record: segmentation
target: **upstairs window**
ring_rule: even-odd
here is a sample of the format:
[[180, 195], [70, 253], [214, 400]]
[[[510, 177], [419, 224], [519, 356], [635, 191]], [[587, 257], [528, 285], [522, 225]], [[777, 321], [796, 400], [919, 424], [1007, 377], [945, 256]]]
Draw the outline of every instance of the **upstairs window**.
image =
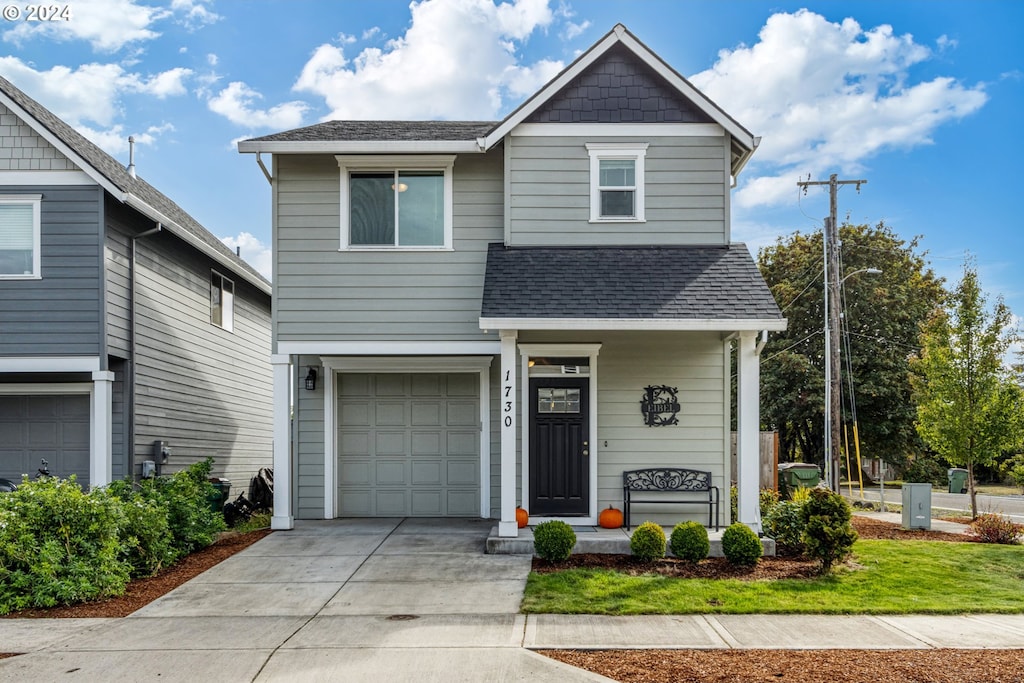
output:
[[0, 195], [0, 279], [37, 279], [41, 277], [40, 262], [40, 211], [41, 195]]
[[211, 288], [210, 292], [211, 310], [211, 322], [229, 332], [233, 330], [233, 310], [234, 288], [234, 282], [213, 270], [211, 277]]
[[454, 156], [365, 157], [337, 156], [342, 173], [341, 184], [341, 249], [451, 249], [452, 203], [451, 172]]
[[587, 143], [587, 147], [590, 157], [590, 169], [591, 205], [590, 222], [643, 222], [645, 218], [644, 166], [647, 144], [625, 143]]

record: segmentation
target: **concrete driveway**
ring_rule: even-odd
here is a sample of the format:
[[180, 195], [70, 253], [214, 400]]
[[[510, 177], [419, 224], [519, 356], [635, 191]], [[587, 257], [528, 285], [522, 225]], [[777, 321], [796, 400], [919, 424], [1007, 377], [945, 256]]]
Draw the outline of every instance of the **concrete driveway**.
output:
[[0, 679], [26, 681], [76, 680], [81, 681], [327, 681], [383, 680], [394, 681], [604, 681], [608, 679], [555, 662], [522, 648], [527, 619], [517, 613], [531, 559], [528, 555], [484, 555], [484, 543], [493, 522], [485, 520], [374, 519], [297, 522], [295, 530], [274, 533], [127, 618], [106, 620], [49, 620], [56, 628], [27, 620], [0, 620], [0, 651], [29, 652], [0, 662]]

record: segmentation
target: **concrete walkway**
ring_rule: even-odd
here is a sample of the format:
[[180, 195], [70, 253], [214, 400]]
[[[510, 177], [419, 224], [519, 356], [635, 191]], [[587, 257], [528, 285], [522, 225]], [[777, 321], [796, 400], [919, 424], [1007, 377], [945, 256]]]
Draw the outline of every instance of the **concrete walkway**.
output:
[[530, 565], [529, 555], [484, 555], [484, 543], [493, 521], [378, 519], [299, 523], [294, 531], [275, 533], [125, 619], [0, 620], [0, 652], [28, 653], [0, 661], [0, 680], [37, 681], [69, 680], [84, 681], [337, 681], [360, 680], [416, 681], [604, 681], [608, 679], [555, 662], [530, 650], [548, 648], [863, 648], [874, 649], [956, 647], [1024, 648], [1024, 615], [918, 616], [889, 617], [796, 615], [607, 617], [588, 615], [521, 615], [516, 613]]

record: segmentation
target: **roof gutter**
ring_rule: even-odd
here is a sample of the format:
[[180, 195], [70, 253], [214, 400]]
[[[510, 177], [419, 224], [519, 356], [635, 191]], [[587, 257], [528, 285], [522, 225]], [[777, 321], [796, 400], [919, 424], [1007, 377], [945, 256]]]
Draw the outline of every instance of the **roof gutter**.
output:
[[129, 192], [124, 194], [123, 203], [139, 211], [153, 220], [161, 224], [164, 228], [190, 245], [211, 258], [219, 264], [238, 274], [267, 295], [271, 295], [271, 286], [261, 278], [257, 279], [252, 278], [250, 274], [238, 268], [237, 264], [225, 255], [214, 248], [177, 223], [136, 196]]

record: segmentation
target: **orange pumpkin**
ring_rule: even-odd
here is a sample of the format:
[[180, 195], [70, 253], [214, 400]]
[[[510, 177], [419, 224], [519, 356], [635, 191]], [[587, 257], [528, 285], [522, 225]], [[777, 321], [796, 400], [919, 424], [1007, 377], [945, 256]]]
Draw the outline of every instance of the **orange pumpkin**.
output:
[[600, 513], [598, 523], [603, 528], [614, 529], [622, 527], [623, 522], [623, 514], [621, 510], [617, 509], [610, 505], [609, 507]]
[[529, 518], [528, 511], [520, 507], [516, 507], [516, 520], [519, 528], [523, 528], [527, 526]]

